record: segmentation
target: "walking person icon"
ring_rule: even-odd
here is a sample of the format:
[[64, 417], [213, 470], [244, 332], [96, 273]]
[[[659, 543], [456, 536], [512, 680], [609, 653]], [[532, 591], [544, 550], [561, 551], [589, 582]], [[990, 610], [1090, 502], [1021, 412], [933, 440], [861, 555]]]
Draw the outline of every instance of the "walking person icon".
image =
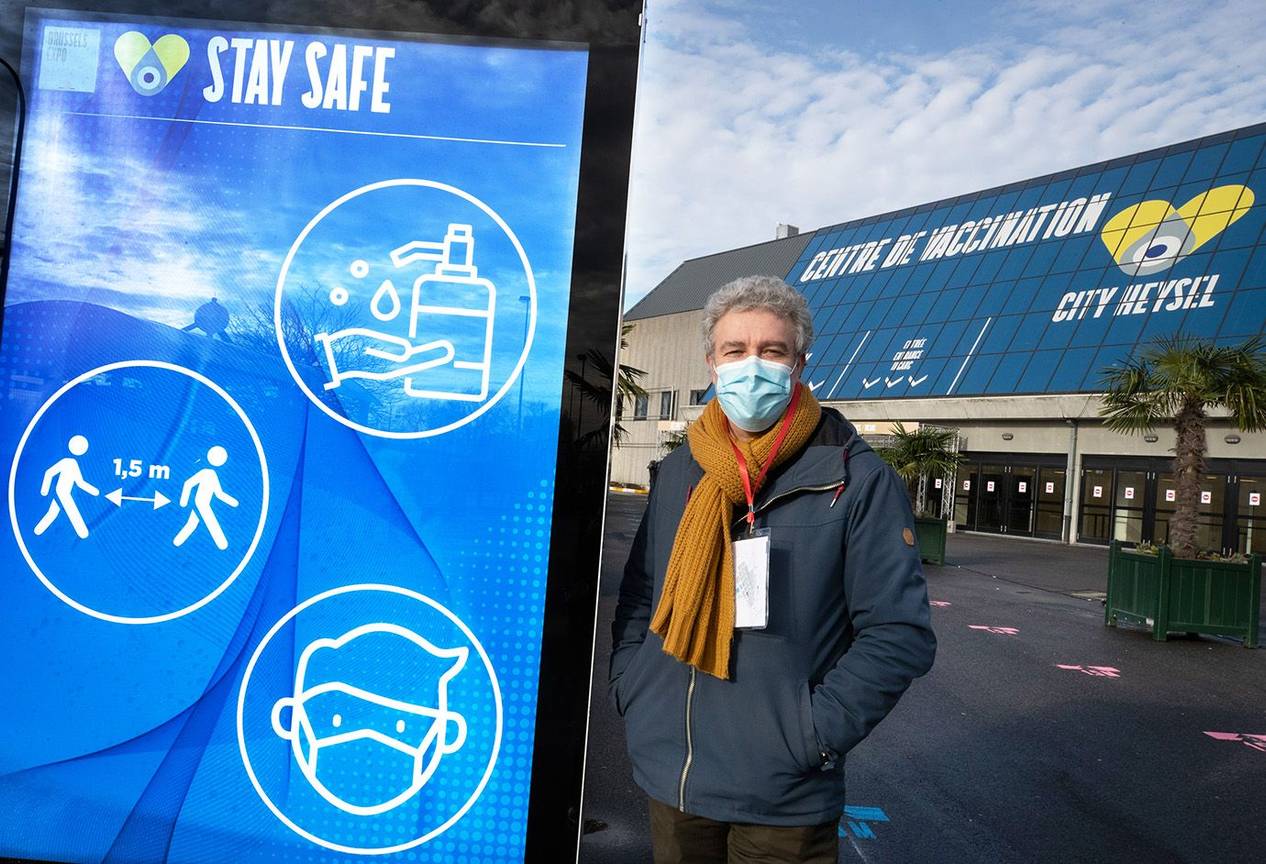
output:
[[84, 479], [77, 458], [85, 455], [90, 445], [85, 436], [76, 434], [68, 441], [68, 450], [72, 455], [59, 460], [44, 473], [40, 495], [47, 498], [51, 487], [55, 498], [33, 531], [35, 535], [40, 536], [50, 527], [63, 509], [77, 536], [85, 540], [90, 534], [73, 496], [74, 490], [78, 488], [92, 496], [99, 496], [99, 490]]
[[219, 476], [215, 470], [226, 463], [228, 455], [224, 447], [215, 444], [207, 451], [207, 459], [212, 467], [201, 469], [188, 478], [183, 485], [180, 500], [181, 508], [188, 507], [191, 492], [193, 496], [193, 509], [184, 525], [173, 540], [173, 545], [181, 547], [195, 531], [200, 522], [204, 523], [217, 548], [222, 551], [227, 549], [228, 541], [211, 505], [214, 498], [232, 507], [237, 507], [239, 502], [224, 491], [220, 484]]

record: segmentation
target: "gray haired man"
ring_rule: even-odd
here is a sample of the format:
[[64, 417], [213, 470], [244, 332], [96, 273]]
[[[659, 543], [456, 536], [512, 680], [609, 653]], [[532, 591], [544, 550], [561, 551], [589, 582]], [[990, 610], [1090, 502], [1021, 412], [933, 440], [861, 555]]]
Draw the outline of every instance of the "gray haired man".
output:
[[655, 864], [770, 862], [834, 864], [839, 853], [836, 826], [844, 804], [844, 756], [885, 717], [912, 681], [930, 668], [936, 649], [905, 486], [835, 410], [822, 408], [800, 379], [814, 328], [802, 296], [779, 279], [755, 276], [738, 279], [712, 294], [705, 307], [703, 348], [717, 395], [688, 430], [689, 445], [668, 455], [660, 469], [625, 569], [613, 629], [609, 693], [624, 720], [635, 780], [650, 798]]

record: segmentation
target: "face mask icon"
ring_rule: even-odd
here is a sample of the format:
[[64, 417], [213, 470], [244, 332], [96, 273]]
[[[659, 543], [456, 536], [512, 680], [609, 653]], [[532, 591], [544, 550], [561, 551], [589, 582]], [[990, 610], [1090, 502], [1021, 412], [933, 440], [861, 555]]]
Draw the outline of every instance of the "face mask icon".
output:
[[467, 663], [469, 648], [440, 648], [410, 630], [393, 624], [378, 623], [360, 626], [335, 639], [317, 638], [302, 651], [296, 670], [293, 694], [275, 701], [270, 715], [275, 734], [289, 741], [298, 766], [313, 790], [334, 807], [354, 815], [378, 815], [399, 806], [414, 797], [433, 777], [444, 756], [458, 752], [466, 741], [466, 718], [448, 708], [448, 686]]
[[190, 55], [190, 49], [186, 40], [177, 34], [166, 34], [151, 44], [145, 35], [136, 31], [129, 31], [119, 36], [114, 45], [114, 53], [116, 60], [135, 91], [142, 96], [152, 96], [162, 91], [187, 62]]
[[1248, 187], [1240, 185], [1226, 185], [1211, 189], [1194, 197], [1177, 209], [1168, 201], [1160, 200], [1143, 201], [1117, 213], [1104, 225], [1100, 238], [1124, 273], [1130, 276], [1146, 276], [1166, 270], [1217, 236], [1246, 213], [1254, 203], [1254, 193]]

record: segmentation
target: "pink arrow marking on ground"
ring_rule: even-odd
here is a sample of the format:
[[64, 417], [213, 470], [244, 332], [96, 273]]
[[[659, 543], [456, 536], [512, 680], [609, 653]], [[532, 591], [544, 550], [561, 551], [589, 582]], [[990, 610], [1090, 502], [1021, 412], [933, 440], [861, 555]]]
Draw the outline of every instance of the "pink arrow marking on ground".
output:
[[944, 601], [934, 600], [930, 600], [928, 605], [935, 607], [948, 607], [952, 605], [950, 602]]
[[1204, 731], [1204, 734], [1217, 740], [1230, 741], [1240, 741], [1249, 747], [1262, 752], [1266, 752], [1266, 734], [1258, 734]]
[[1019, 631], [1018, 628], [981, 625], [969, 625], [969, 629], [979, 630], [1001, 635], [1017, 635]]
[[1055, 664], [1057, 668], [1065, 670], [1078, 671], [1088, 675], [1097, 677], [1120, 678], [1120, 670], [1113, 667], [1077, 665]]

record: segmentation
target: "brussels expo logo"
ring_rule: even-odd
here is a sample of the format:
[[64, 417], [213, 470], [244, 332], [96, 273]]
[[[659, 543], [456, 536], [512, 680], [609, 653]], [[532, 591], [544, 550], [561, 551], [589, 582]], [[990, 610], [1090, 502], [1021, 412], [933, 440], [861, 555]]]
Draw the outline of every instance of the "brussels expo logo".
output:
[[1122, 271], [1129, 276], [1145, 276], [1165, 271], [1206, 244], [1247, 213], [1255, 201], [1254, 192], [1246, 186], [1234, 184], [1217, 187], [1197, 195], [1176, 209], [1169, 200], [1146, 200], [1126, 208], [1112, 217], [1101, 230], [1101, 239]]
[[124, 74], [135, 91], [142, 96], [152, 96], [160, 93], [186, 64], [190, 55], [189, 43], [176, 33], [163, 35], [151, 44], [146, 36], [136, 31], [130, 31], [121, 35], [114, 44], [114, 56]]

